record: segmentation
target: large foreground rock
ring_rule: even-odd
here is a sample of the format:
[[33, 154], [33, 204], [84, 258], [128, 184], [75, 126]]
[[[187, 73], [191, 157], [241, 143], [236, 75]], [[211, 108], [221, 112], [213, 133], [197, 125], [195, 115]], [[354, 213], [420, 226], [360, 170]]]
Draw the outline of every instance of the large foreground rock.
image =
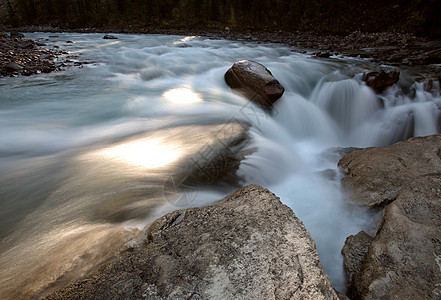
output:
[[362, 233], [348, 238], [344, 250], [346, 270], [349, 276], [349, 296], [353, 299], [441, 299], [441, 134], [432, 136], [413, 138], [390, 146], [378, 148], [369, 148], [352, 152], [339, 161], [339, 166], [346, 174], [342, 181], [345, 189], [353, 200], [361, 205], [386, 207], [381, 224], [374, 239]]
[[263, 109], [270, 110], [272, 106], [272, 104], [282, 96], [284, 92], [284, 88], [266, 67], [256, 62], [247, 60], [243, 60], [233, 64], [233, 66], [225, 73], [225, 81], [231, 88], [237, 90], [246, 96], [251, 101], [261, 106]]
[[383, 222], [362, 263], [360, 271], [354, 275], [353, 282], [350, 292], [352, 299], [440, 299], [441, 295], [441, 173], [421, 176], [410, 182], [400, 191], [397, 199], [387, 207]]
[[441, 172], [441, 135], [434, 135], [425, 137], [417, 137], [385, 147], [377, 148], [370, 148], [354, 151], [340, 160], [338, 164], [340, 168], [345, 174], [342, 183], [345, 190], [355, 202], [361, 205], [372, 207], [389, 203], [395, 199], [400, 191], [411, 183], [414, 179], [427, 174], [437, 173]]
[[47, 299], [218, 299], [338, 299], [328, 277], [323, 271], [313, 241], [301, 222], [287, 206], [283, 205], [277, 197], [266, 189], [251, 184], [237, 191], [218, 203], [211, 206], [176, 211], [165, 216], [153, 223], [144, 233], [144, 241], [136, 247], [129, 249], [113, 261], [104, 266], [101, 271], [85, 280], [69, 286], [49, 296]]

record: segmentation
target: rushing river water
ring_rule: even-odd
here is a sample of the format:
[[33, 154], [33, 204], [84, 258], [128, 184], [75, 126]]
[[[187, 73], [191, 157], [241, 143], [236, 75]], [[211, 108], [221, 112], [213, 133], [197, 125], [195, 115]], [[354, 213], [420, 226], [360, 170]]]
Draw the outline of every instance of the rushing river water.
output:
[[[37, 294], [46, 287], [54, 288], [82, 275], [114, 252], [140, 228], [160, 215], [173, 209], [212, 203], [235, 189], [234, 185], [224, 184], [193, 187], [189, 190], [170, 190], [166, 182], [177, 170], [178, 163], [200, 154], [206, 142], [216, 136], [219, 126], [238, 121], [250, 123], [248, 153], [237, 172], [241, 184], [255, 183], [268, 188], [282, 199], [306, 225], [316, 243], [322, 263], [337, 289], [345, 290], [341, 251], [346, 237], [368, 227], [370, 216], [366, 213], [347, 206], [340, 188], [337, 164], [339, 157], [333, 147], [383, 146], [413, 136], [438, 133], [441, 100], [438, 86], [429, 94], [408, 71], [402, 70], [400, 84], [389, 89], [379, 97], [361, 82], [361, 75], [367, 68], [367, 62], [338, 58], [323, 60], [291, 52], [289, 47], [192, 37], [156, 35], [118, 35], [118, 40], [104, 40], [101, 34], [53, 34], [33, 33], [26, 36], [68, 51], [70, 59], [91, 63], [62, 72], [26, 77], [0, 79], [0, 299]], [[223, 75], [234, 62], [243, 59], [255, 60], [266, 66], [286, 89], [285, 94], [277, 101], [272, 114], [266, 113], [229, 89]], [[185, 193], [187, 201], [177, 203], [169, 199], [181, 199]]]

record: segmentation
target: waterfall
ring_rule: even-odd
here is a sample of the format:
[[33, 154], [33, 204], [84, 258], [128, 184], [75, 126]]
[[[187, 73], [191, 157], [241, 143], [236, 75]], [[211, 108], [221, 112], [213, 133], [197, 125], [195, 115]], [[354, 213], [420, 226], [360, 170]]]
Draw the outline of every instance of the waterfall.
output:
[[[368, 227], [370, 216], [363, 210], [348, 209], [344, 203], [339, 181], [341, 175], [337, 169], [338, 154], [335, 147], [382, 146], [408, 138], [440, 132], [441, 102], [439, 84], [426, 85], [412, 81], [408, 87], [399, 82], [378, 96], [359, 79], [365, 68], [362, 62], [355, 64], [343, 58], [325, 61], [292, 52], [290, 48], [280, 45], [213, 40], [201, 37], [121, 34], [116, 41], [103, 40], [100, 34], [61, 33], [56, 36], [33, 32], [28, 38], [42, 38], [50, 46], [58, 46], [67, 51], [69, 59], [85, 61], [84, 68], [37, 76], [0, 79], [0, 265], [0, 299], [34, 295], [61, 278], [74, 278], [87, 271], [93, 263], [103, 261], [139, 229], [157, 217], [176, 208], [210, 204], [237, 188], [230, 184], [190, 186], [191, 196], [177, 206], [164, 192], [180, 199], [185, 190], [163, 190], [185, 164], [203, 153], [207, 140], [215, 139], [219, 126], [236, 122], [250, 123], [249, 140], [243, 151], [246, 155], [237, 172], [240, 184], [255, 183], [271, 189], [302, 220], [316, 242], [323, 266], [338, 290], [345, 290], [341, 251], [346, 237]], [[287, 90], [276, 103], [272, 113], [266, 112], [232, 91], [224, 82], [223, 75], [234, 62], [243, 59], [255, 60], [266, 66]], [[115, 246], [105, 246], [110, 239]]]

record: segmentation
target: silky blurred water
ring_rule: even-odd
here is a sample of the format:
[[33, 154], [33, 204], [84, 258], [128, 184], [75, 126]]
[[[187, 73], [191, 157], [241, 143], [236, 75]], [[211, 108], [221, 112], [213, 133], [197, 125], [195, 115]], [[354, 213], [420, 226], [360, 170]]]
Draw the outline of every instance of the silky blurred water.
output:
[[[178, 205], [164, 196], [164, 191], [178, 199], [190, 191], [164, 189], [169, 178], [185, 171], [179, 167], [199, 154], [223, 125], [244, 122], [251, 124], [247, 155], [237, 172], [241, 184], [255, 183], [269, 188], [302, 220], [316, 242], [322, 264], [338, 290], [345, 291], [341, 251], [345, 238], [368, 226], [369, 217], [365, 212], [346, 207], [339, 183], [338, 157], [330, 148], [351, 146], [383, 146], [415, 135], [422, 136], [439, 132], [440, 103], [439, 86], [432, 92], [425, 92], [421, 83], [414, 83], [411, 75], [402, 70], [400, 83], [378, 96], [359, 79], [368, 62], [338, 58], [324, 60], [292, 52], [290, 48], [278, 45], [179, 36], [119, 34], [117, 40], [103, 40], [102, 34], [32, 33], [25, 37], [44, 41], [49, 47], [58, 46], [69, 53], [63, 59], [84, 61], [83, 67], [37, 76], [0, 79], [0, 266], [0, 298], [26, 297], [48, 288], [55, 288], [87, 272], [93, 264], [104, 260], [140, 228], [160, 215], [176, 208], [212, 203], [234, 190], [236, 186], [225, 184], [194, 187], [186, 202]], [[276, 103], [272, 114], [265, 112], [230, 90], [224, 81], [224, 74], [234, 62], [243, 59], [255, 60], [266, 66], [287, 90]], [[327, 175], [331, 169], [336, 176]]]

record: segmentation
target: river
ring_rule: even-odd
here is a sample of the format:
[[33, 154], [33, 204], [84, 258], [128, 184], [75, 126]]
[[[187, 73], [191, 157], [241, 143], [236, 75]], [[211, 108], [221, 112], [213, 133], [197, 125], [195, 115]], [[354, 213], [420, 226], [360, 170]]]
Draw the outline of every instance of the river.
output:
[[[49, 47], [59, 46], [70, 60], [84, 62], [83, 66], [69, 68], [65, 71], [26, 77], [0, 78], [0, 298], [7, 299], [43, 294], [83, 275], [115, 252], [144, 226], [159, 216], [174, 209], [209, 204], [232, 192], [237, 186], [225, 183], [180, 188], [169, 184], [181, 163], [201, 154], [207, 141], [213, 139], [222, 125], [239, 122], [251, 124], [245, 157], [237, 172], [240, 185], [254, 183], [269, 188], [302, 220], [314, 239], [323, 265], [337, 290], [346, 290], [341, 252], [346, 237], [370, 226], [371, 214], [348, 204], [338, 182], [342, 176], [337, 169], [338, 147], [384, 146], [410, 137], [438, 133], [441, 99], [438, 86], [431, 92], [424, 91], [423, 84], [415, 82], [416, 75], [409, 70], [402, 70], [399, 83], [378, 96], [362, 82], [361, 77], [371, 66], [367, 60], [338, 57], [319, 59], [307, 54], [299, 54], [282, 45], [240, 41], [217, 40], [192, 36], [118, 34], [116, 40], [103, 40], [103, 34], [47, 33], [28, 33], [26, 38], [43, 40]], [[285, 88], [285, 93], [276, 103], [272, 113], [264, 112], [230, 89], [224, 81], [224, 74], [233, 63], [243, 59], [255, 60], [266, 66]]]

